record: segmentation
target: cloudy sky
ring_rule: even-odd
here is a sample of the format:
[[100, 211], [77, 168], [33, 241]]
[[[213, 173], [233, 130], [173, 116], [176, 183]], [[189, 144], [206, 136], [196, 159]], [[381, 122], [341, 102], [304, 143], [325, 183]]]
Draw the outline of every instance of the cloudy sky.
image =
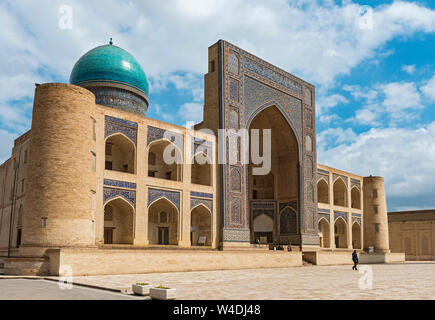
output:
[[[92, 1], [60, 1], [0, 0], [0, 163], [8, 158], [14, 139], [30, 128], [34, 83], [67, 82], [73, 65], [82, 54], [96, 46], [107, 43], [112, 36], [115, 44], [131, 52], [141, 63], [150, 81], [150, 117], [181, 125], [190, 120], [202, 121], [203, 89], [203, 74], [207, 72], [207, 48], [220, 39], [224, 39], [316, 85], [318, 152], [318, 162], [362, 175], [382, 175], [386, 180], [389, 210], [435, 208], [435, 1], [384, 1], [244, 0], [192, 0], [138, 1], [116, 0]], [[72, 20], [65, 19], [71, 9]]]

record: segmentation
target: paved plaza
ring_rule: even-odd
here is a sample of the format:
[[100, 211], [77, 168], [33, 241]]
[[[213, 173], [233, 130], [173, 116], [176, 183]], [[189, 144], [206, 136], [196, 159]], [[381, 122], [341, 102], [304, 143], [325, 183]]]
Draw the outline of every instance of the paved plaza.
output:
[[140, 297], [102, 290], [93, 289], [80, 286], [74, 286], [70, 289], [60, 289], [58, 282], [36, 279], [0, 279], [0, 300], [122, 300], [141, 299]]
[[147, 282], [157, 285], [161, 284], [177, 289], [178, 299], [250, 299], [261, 300], [284, 299], [424, 299], [435, 299], [435, 261], [430, 262], [408, 262], [400, 264], [379, 264], [369, 265], [373, 272], [373, 289], [360, 289], [359, 284], [360, 279], [364, 275], [351, 270], [351, 266], [309, 266], [288, 268], [215, 271], [163, 273], [124, 275], [90, 276], [75, 277], [73, 282], [121, 290], [130, 289], [133, 282]]

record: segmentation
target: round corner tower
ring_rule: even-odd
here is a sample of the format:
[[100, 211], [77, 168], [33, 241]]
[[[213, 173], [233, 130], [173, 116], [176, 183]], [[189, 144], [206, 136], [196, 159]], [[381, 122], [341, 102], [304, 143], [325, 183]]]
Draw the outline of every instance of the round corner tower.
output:
[[375, 252], [389, 252], [389, 244], [388, 221], [385, 189], [383, 177], [368, 176], [363, 178], [364, 210], [364, 249], [368, 249], [370, 247], [374, 247]]
[[95, 187], [96, 174], [92, 167], [93, 156], [92, 152], [95, 147], [93, 137], [91, 116], [95, 107], [95, 96], [89, 91], [78, 86], [58, 83], [48, 83], [37, 86], [35, 94], [29, 152], [27, 191], [25, 207], [32, 209], [27, 210], [23, 218], [23, 246], [32, 247], [93, 246], [95, 241], [92, 211], [92, 191]]

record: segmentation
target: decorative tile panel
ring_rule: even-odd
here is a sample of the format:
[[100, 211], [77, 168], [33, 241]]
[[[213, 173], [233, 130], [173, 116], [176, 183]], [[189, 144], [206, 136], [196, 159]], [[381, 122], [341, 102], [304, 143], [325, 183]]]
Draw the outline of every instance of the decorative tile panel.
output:
[[229, 70], [234, 74], [239, 74], [239, 58], [237, 53], [232, 50], [230, 50], [229, 57]]
[[318, 218], [318, 222], [321, 218], [325, 218], [329, 223], [330, 221], [330, 214], [328, 213], [322, 213], [318, 212], [317, 216]]
[[347, 224], [348, 222], [348, 214], [344, 212], [334, 211], [334, 221], [335, 221], [340, 217], [342, 217], [346, 222]]
[[302, 87], [299, 83], [265, 66], [260, 64], [253, 60], [245, 57], [244, 62], [244, 67], [248, 70], [253, 72], [271, 81], [283, 86], [300, 94], [302, 94]]
[[136, 204], [136, 191], [130, 190], [119, 189], [107, 187], [103, 187], [104, 204], [105, 204], [111, 200], [116, 198], [119, 197], [123, 198], [128, 202], [135, 208]]
[[225, 228], [223, 232], [223, 241], [226, 242], [250, 242], [250, 230], [248, 229], [239, 229]]
[[293, 234], [297, 233], [298, 228], [297, 227], [297, 216], [296, 212], [288, 207], [287, 207], [281, 212], [280, 217], [280, 233], [283, 234]]
[[125, 135], [137, 146], [137, 130], [138, 124], [130, 121], [109, 116], [105, 115], [105, 138], [112, 135], [117, 133], [121, 133]]
[[171, 191], [153, 188], [148, 188], [148, 206], [156, 200], [160, 199], [161, 198], [165, 198], [175, 205], [178, 210], [180, 210], [180, 192], [175, 191]]
[[213, 199], [213, 194], [207, 193], [198, 192], [194, 191], [191, 191], [190, 194], [191, 197], [197, 197], [204, 198]]
[[346, 176], [342, 175], [341, 175], [334, 173], [333, 176], [334, 184], [336, 180], [336, 179], [340, 177], [341, 177], [344, 182], [347, 188], [348, 186], [348, 178]]
[[190, 201], [190, 208], [191, 210], [197, 206], [201, 204], [208, 208], [211, 211], [209, 212], [213, 212], [212, 205], [212, 200], [203, 199], [195, 198], [191, 198]]
[[136, 183], [132, 183], [128, 182], [114, 180], [108, 179], [104, 179], [104, 185], [107, 186], [111, 186], [115, 187], [132, 189], [136, 189]]
[[232, 78], [230, 78], [229, 85], [229, 95], [230, 99], [234, 101], [239, 102], [239, 81]]
[[245, 110], [245, 119], [252, 119], [258, 112], [263, 110], [267, 106], [274, 105], [281, 110], [297, 136], [300, 144], [302, 133], [302, 102], [298, 99], [265, 85], [258, 81], [246, 76], [244, 78], [245, 85], [244, 88]]
[[184, 137], [182, 134], [167, 130], [162, 129], [156, 127], [148, 126], [147, 143], [148, 146], [151, 142], [161, 139], [164, 139], [175, 144], [180, 150], [184, 154], [184, 150], [183, 146], [184, 146], [183, 140], [184, 142]]

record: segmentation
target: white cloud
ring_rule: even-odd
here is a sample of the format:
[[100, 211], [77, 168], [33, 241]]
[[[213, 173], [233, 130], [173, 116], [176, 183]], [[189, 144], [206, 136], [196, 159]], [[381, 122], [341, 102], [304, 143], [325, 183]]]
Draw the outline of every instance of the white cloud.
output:
[[12, 148], [13, 146], [13, 142], [17, 137], [17, 135], [13, 133], [4, 130], [0, 130], [0, 146], [2, 146], [0, 149], [0, 165], [10, 157]]
[[435, 101], [435, 74], [428, 82], [425, 86], [421, 87], [421, 91], [430, 99], [434, 101]]
[[347, 104], [349, 101], [343, 96], [339, 94], [332, 94], [334, 95], [318, 97], [319, 98], [316, 104], [317, 109], [317, 113], [319, 116], [323, 114], [328, 111], [328, 109], [335, 107], [341, 104]]
[[403, 71], [409, 74], [411, 74], [415, 73], [416, 69], [416, 65], [403, 65], [402, 68]]
[[198, 103], [192, 102], [188, 102], [190, 103], [184, 103], [180, 108], [178, 112], [178, 116], [185, 122], [194, 122], [195, 124], [201, 122], [203, 119], [203, 105]]
[[[435, 158], [435, 150], [434, 146], [435, 136], [435, 121], [426, 126], [414, 129], [393, 128], [383, 129], [372, 129], [355, 137], [351, 136], [351, 143], [347, 142], [327, 149], [324, 144], [319, 143], [318, 150], [319, 163], [329, 165], [365, 176], [372, 174], [385, 177], [387, 193], [391, 200], [392, 210], [399, 202], [399, 197], [406, 197], [415, 203], [408, 204], [418, 207], [424, 206], [424, 202], [416, 203], [416, 196], [425, 195], [433, 197], [433, 190], [435, 190], [435, 172], [434, 168]], [[325, 139], [331, 139], [328, 135], [332, 135], [332, 139], [345, 132], [333, 131], [318, 134]], [[425, 200], [434, 202], [429, 198]]]

